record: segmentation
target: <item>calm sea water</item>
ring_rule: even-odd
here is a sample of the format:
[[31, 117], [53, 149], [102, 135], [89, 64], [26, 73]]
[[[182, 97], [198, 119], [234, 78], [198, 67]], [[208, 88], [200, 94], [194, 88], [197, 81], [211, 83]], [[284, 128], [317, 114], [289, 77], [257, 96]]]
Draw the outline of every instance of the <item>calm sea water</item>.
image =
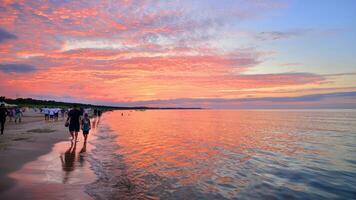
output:
[[117, 111], [104, 114], [96, 130], [96, 139], [92, 140], [93, 149], [88, 159], [98, 178], [96, 182], [86, 186], [86, 191], [97, 199], [235, 199], [355, 199], [356, 195], [356, 110], [350, 110], [236, 110], [153, 110], [151, 111]]

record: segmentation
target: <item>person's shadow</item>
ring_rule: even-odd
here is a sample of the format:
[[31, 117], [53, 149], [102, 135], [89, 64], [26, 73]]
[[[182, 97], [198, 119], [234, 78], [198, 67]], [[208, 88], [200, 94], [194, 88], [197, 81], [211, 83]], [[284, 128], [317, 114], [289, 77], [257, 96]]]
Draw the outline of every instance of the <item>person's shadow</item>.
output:
[[60, 157], [61, 159], [62, 167], [63, 171], [65, 171], [66, 172], [63, 178], [63, 183], [65, 183], [68, 181], [71, 170], [72, 172], [75, 168], [75, 164], [76, 150], [76, 142], [71, 141], [71, 145], [69, 149], [64, 153], [64, 157], [62, 153]]

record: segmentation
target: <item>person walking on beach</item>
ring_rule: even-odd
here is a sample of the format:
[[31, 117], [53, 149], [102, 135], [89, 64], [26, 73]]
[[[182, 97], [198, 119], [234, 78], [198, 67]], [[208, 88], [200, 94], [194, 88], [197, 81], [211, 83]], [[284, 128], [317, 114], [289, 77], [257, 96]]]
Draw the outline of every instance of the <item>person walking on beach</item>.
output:
[[54, 108], [50, 108], [49, 111], [49, 117], [50, 121], [54, 121], [55, 108], [54, 110]]
[[14, 119], [16, 118], [16, 108], [17, 107], [13, 108], [10, 110], [11, 114]]
[[59, 108], [55, 108], [54, 111], [54, 117], [55, 121], [58, 121], [60, 109]]
[[1, 131], [1, 135], [3, 135], [5, 122], [6, 122], [6, 117], [9, 113], [7, 109], [6, 109], [4, 104], [1, 104], [0, 109], [0, 115]]
[[61, 115], [61, 117], [64, 118], [65, 114], [65, 109], [63, 108], [60, 109]]
[[85, 112], [84, 117], [81, 122], [82, 128], [84, 139], [84, 143], [88, 142], [87, 141], [87, 138], [90, 130], [91, 128], [91, 123], [89, 117], [87, 113], [86, 114]]
[[14, 117], [12, 109], [9, 109], [8, 112], [9, 122], [12, 122], [13, 117]]
[[73, 140], [77, 141], [78, 133], [80, 129], [81, 116], [81, 112], [77, 109], [77, 105], [73, 105], [73, 109], [70, 110], [68, 114], [67, 121], [68, 123], [69, 121], [69, 131], [72, 137], [72, 141]]
[[19, 107], [16, 107], [15, 110], [15, 123], [19, 122], [20, 124], [22, 120], [22, 114], [23, 116], [22, 111]]
[[45, 121], [48, 121], [49, 119], [49, 110], [46, 105], [42, 110], [44, 114], [45, 118]]

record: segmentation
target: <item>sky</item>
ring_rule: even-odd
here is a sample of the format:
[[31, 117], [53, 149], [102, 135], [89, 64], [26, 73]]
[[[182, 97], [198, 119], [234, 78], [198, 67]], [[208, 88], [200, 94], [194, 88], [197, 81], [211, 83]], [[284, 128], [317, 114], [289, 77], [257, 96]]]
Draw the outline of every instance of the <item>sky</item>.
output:
[[352, 0], [195, 0], [71, 0], [26, 1], [0, 0], [0, 96], [11, 98], [30, 98], [120, 106], [196, 107], [232, 109], [237, 108], [356, 108], [356, 1]]

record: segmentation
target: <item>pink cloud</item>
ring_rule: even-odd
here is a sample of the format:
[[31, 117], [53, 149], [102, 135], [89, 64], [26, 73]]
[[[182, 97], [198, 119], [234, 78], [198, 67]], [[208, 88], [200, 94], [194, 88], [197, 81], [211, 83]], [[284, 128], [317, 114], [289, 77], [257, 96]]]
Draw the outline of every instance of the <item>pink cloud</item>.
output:
[[[32, 96], [50, 95], [55, 96], [72, 96], [77, 99], [86, 99], [111, 102], [120, 101], [140, 101], [156, 99], [193, 98], [233, 98], [250, 96], [283, 95], [273, 88], [282, 87], [311, 85], [316, 88], [321, 85], [333, 85], [329, 77], [311, 73], [293, 73], [248, 75], [244, 73], [257, 66], [270, 56], [272, 51], [256, 49], [259, 47], [226, 49], [219, 45], [220, 34], [232, 19], [240, 21], [260, 17], [262, 12], [277, 9], [284, 6], [284, 2], [271, 3], [252, 1], [241, 7], [234, 4], [223, 13], [219, 13], [215, 16], [194, 15], [197, 9], [188, 4], [171, 1], [132, 1], [128, 0], [114, 1], [3, 1], [4, 8], [0, 14], [0, 27], [15, 35], [16, 39], [6, 41], [0, 45], [0, 65], [13, 66], [18, 63], [34, 66], [36, 70], [29, 74], [14, 73], [10, 76], [0, 71], [0, 85], [4, 87], [5, 95], [14, 96], [18, 94]], [[260, 39], [278, 39], [291, 37], [303, 34], [298, 32], [272, 32], [259, 33]], [[306, 91], [289, 89], [289, 95], [302, 94]], [[295, 65], [299, 63], [287, 63], [283, 66]], [[263, 91], [247, 91], [257, 89]]]

